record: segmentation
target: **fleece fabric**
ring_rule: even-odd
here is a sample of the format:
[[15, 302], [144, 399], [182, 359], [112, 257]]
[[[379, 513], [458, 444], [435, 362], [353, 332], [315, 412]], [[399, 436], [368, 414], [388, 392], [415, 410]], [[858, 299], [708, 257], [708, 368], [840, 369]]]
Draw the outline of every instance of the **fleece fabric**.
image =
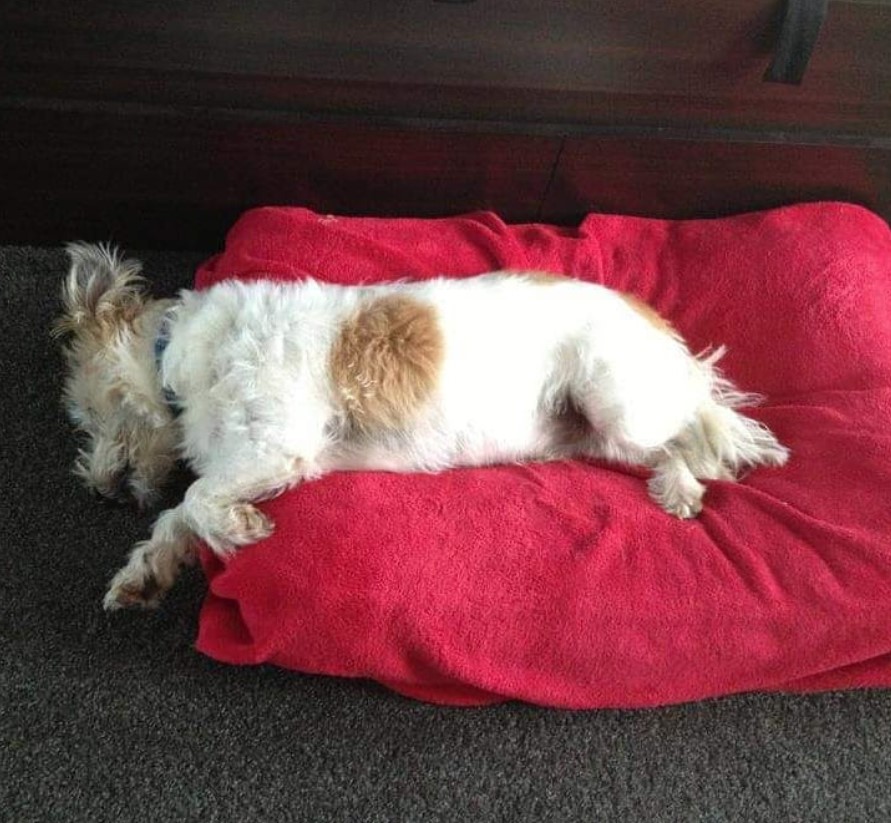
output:
[[891, 233], [882, 219], [859, 207], [829, 201], [713, 220], [673, 221], [590, 214], [577, 228], [506, 224], [489, 212], [436, 220], [335, 218], [296, 207], [250, 210], [231, 228], [224, 251], [200, 266], [195, 283], [200, 289], [230, 277], [296, 279], [308, 276], [344, 284], [445, 275], [460, 277], [503, 268], [543, 270], [571, 275], [638, 295], [668, 317], [696, 350], [726, 343], [725, 371], [741, 388], [769, 398], [749, 414], [764, 421], [793, 452], [786, 468], [754, 470], [738, 483], [709, 481], [703, 514], [689, 522], [669, 517], [649, 500], [641, 470], [583, 461], [455, 470], [436, 475], [333, 474], [261, 505], [277, 524], [275, 535], [224, 560], [202, 552], [210, 589], [202, 609], [197, 647], [216, 660], [237, 664], [269, 663], [303, 672], [372, 679], [412, 698], [452, 705], [478, 705], [510, 700], [573, 708], [656, 706], [746, 691], [807, 691], [891, 686]]

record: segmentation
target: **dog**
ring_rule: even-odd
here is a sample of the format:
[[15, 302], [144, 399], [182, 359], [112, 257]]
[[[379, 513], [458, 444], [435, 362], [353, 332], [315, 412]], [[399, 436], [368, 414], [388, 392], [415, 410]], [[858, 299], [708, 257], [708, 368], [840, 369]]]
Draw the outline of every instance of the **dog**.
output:
[[105, 245], [69, 244], [70, 270], [63, 284], [63, 312], [53, 331], [63, 338], [68, 371], [63, 395], [70, 420], [86, 437], [73, 469], [91, 489], [108, 498], [132, 497], [142, 506], [152, 505], [177, 461], [185, 458], [196, 476], [179, 504], [159, 514], [149, 539], [136, 545], [124, 567], [111, 579], [103, 607], [155, 607], [185, 565], [194, 562], [197, 539], [221, 556], [271, 535], [275, 524], [253, 504], [332, 471], [438, 472], [452, 467], [589, 457], [649, 468], [649, 496], [670, 515], [689, 519], [701, 511], [705, 479], [733, 480], [751, 466], [783, 466], [789, 454], [767, 427], [737, 411], [760, 400], [737, 389], [716, 367], [724, 349], [694, 355], [675, 328], [646, 304], [629, 295], [567, 277], [531, 272], [497, 272], [471, 277], [344, 287], [311, 279], [291, 283], [228, 280], [203, 291], [183, 290], [177, 299], [153, 299], [147, 294], [140, 263]]

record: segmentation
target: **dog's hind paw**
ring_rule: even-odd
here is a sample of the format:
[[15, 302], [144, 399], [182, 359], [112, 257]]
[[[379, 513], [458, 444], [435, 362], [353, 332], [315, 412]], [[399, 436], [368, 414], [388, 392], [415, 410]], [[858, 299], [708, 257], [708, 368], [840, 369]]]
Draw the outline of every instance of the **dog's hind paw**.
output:
[[666, 460], [657, 465], [655, 473], [648, 482], [651, 497], [668, 513], [680, 519], [690, 519], [696, 517], [702, 510], [705, 488], [693, 475], [684, 461], [675, 458]]

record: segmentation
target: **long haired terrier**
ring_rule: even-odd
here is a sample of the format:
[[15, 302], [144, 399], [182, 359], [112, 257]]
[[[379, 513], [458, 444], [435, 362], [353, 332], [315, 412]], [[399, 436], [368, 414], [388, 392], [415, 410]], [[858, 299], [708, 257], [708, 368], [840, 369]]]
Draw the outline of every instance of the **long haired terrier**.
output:
[[701, 511], [705, 479], [733, 480], [746, 467], [784, 464], [789, 453], [766, 427], [736, 411], [758, 399], [738, 391], [715, 367], [723, 350], [695, 357], [676, 330], [645, 303], [604, 287], [567, 278], [526, 272], [498, 272], [475, 277], [344, 287], [309, 279], [295, 283], [226, 281], [204, 291], [183, 291], [177, 300], [153, 300], [146, 294], [138, 263], [103, 245], [70, 244], [70, 271], [63, 285], [64, 312], [54, 330], [66, 338], [66, 407], [73, 424], [88, 436], [74, 467], [87, 486], [108, 498], [132, 497], [142, 505], [152, 504], [178, 458], [186, 459], [196, 476], [180, 504], [160, 514], [149, 539], [137, 545], [108, 588], [104, 607], [155, 606], [183, 565], [193, 560], [196, 537], [220, 555], [269, 536], [274, 524], [254, 505], [302, 482], [338, 470], [438, 471], [453, 467], [585, 457], [648, 467], [650, 497], [669, 514], [686, 519]]

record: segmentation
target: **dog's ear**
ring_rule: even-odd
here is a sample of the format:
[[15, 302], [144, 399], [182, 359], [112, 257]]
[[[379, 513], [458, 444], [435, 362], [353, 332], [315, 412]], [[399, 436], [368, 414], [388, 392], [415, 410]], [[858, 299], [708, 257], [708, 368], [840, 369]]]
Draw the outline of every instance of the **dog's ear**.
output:
[[54, 326], [53, 333], [57, 336], [93, 325], [101, 329], [110, 329], [119, 324], [133, 319], [143, 307], [145, 299], [140, 261], [124, 258], [117, 248], [102, 244], [72, 243], [66, 246], [71, 268], [63, 284], [62, 296], [65, 312]]

